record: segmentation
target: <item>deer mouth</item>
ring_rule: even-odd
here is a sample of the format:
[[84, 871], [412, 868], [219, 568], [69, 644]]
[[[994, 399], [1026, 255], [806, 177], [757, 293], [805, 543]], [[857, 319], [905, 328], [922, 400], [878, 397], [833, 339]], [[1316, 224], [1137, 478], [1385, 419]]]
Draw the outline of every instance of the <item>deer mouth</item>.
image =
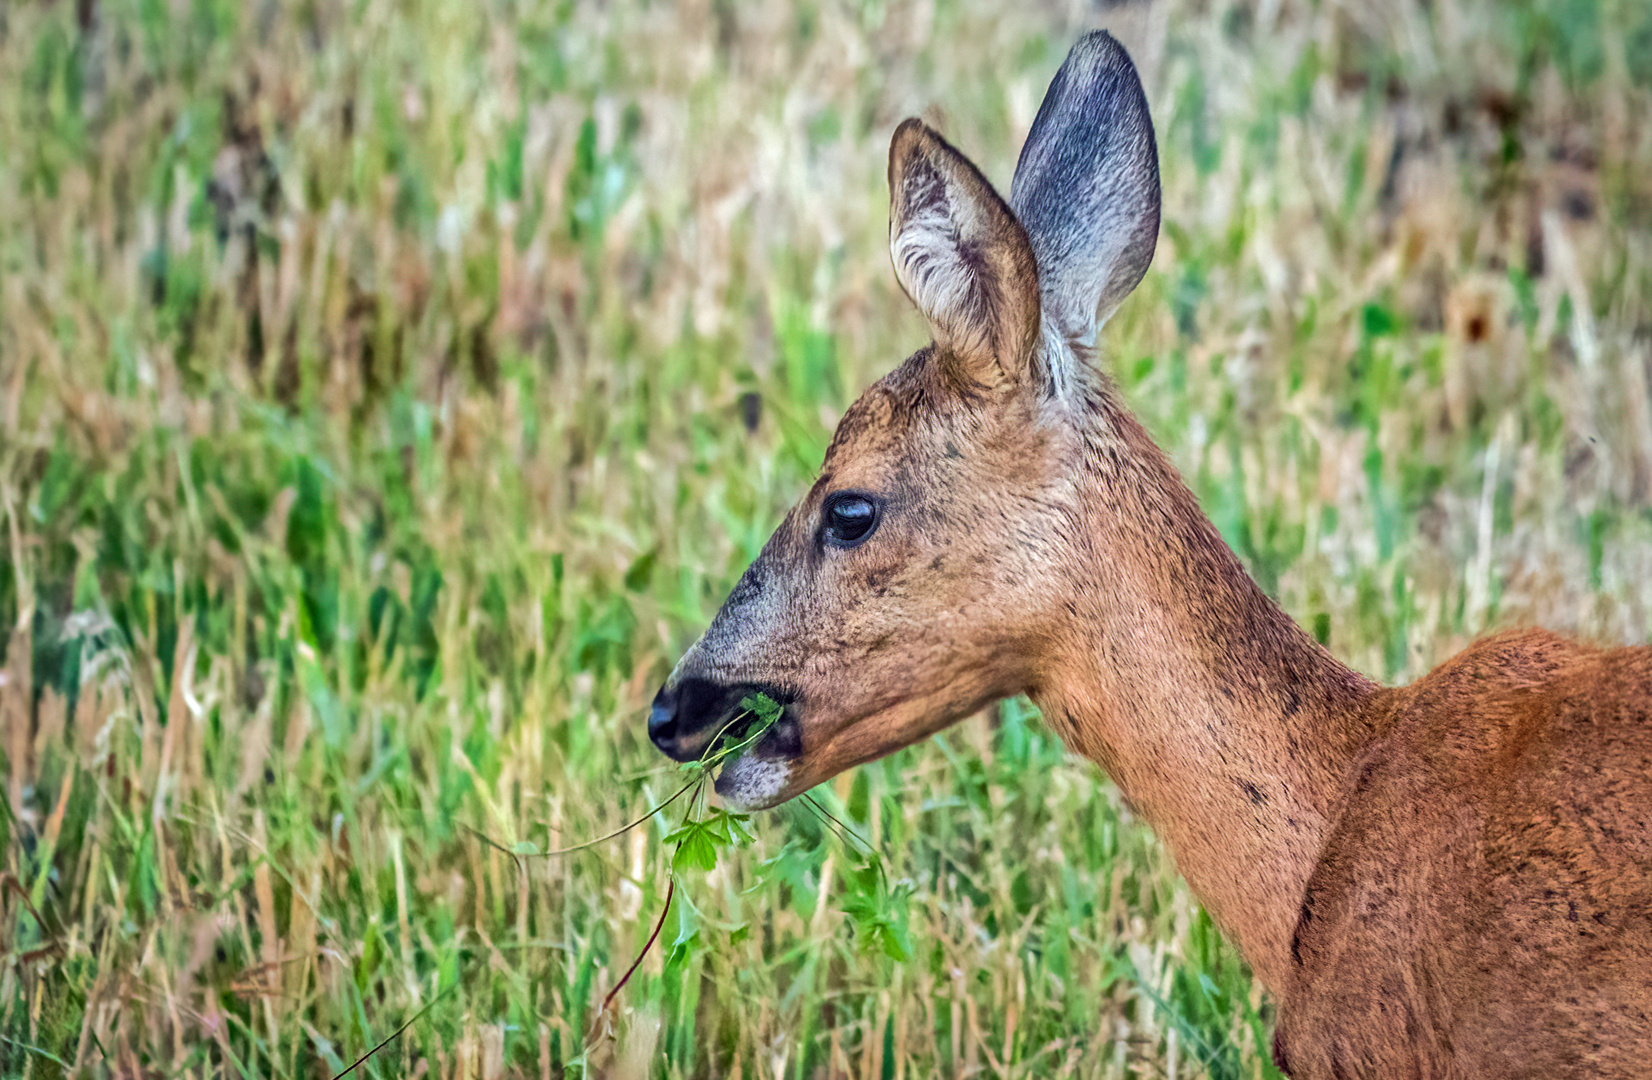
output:
[[[710, 758], [722, 757], [714, 788], [725, 803], [738, 810], [765, 808], [781, 801], [803, 749], [796, 702], [793, 695], [766, 686], [760, 692], [782, 707], [779, 715], [766, 718], [754, 714], [742, 704], [723, 726], [724, 732], [708, 750]], [[749, 701], [749, 693], [739, 699]]]
[[[785, 716], [761, 736], [749, 747], [722, 764], [713, 787], [726, 805], [737, 811], [764, 809], [785, 801], [800, 750], [795, 721]], [[789, 724], [793, 730], [789, 736], [783, 726]], [[799, 747], [792, 751], [788, 743]]]
[[[729, 762], [750, 756], [772, 761], [793, 758], [802, 753], [801, 731], [796, 714], [797, 694], [773, 685], [747, 682], [726, 683], [690, 676], [661, 688], [654, 701], [648, 723], [650, 738], [661, 751], [675, 760], [684, 762], [725, 757]], [[779, 706], [779, 715], [764, 710]]]
[[[650, 737], [660, 751], [677, 761], [710, 761], [718, 765], [714, 789], [732, 809], [743, 810], [763, 809], [785, 800], [804, 748], [799, 717], [799, 694], [771, 684], [747, 682], [727, 683], [691, 676], [662, 687], [654, 701], [648, 724]], [[764, 712], [756, 698], [780, 706], [779, 715]]]

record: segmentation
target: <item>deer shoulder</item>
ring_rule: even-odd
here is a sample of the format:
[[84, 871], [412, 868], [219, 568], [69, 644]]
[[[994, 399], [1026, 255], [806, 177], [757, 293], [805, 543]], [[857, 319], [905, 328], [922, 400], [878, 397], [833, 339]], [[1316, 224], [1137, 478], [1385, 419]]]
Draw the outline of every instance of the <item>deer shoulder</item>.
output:
[[1294, 1077], [1381, 1076], [1646, 1076], [1652, 1008], [1652, 648], [1590, 649], [1543, 631], [1524, 631], [1483, 640], [1410, 686], [1381, 692], [1368, 704], [1381, 735], [1352, 762], [1319, 860], [1308, 880], [1291, 948], [1295, 978], [1283, 991], [1275, 1047], [1279, 1065]]

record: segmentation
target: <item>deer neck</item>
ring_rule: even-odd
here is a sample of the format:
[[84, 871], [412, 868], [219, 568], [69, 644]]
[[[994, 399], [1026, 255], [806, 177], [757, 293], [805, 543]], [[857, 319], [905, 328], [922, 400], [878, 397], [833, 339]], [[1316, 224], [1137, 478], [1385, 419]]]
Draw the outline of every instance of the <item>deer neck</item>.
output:
[[1052, 660], [1034, 697], [1074, 749], [1102, 765], [1134, 809], [1168, 845], [1182, 874], [1268, 987], [1281, 990], [1290, 970], [1290, 943], [1307, 879], [1318, 857], [1343, 776], [1355, 755], [1377, 734], [1368, 703], [1377, 686], [1334, 659], [1263, 594], [1242, 568], [1166, 458], [1104, 384], [1090, 389], [1075, 534], [1091, 541], [1071, 560], [1078, 573]]

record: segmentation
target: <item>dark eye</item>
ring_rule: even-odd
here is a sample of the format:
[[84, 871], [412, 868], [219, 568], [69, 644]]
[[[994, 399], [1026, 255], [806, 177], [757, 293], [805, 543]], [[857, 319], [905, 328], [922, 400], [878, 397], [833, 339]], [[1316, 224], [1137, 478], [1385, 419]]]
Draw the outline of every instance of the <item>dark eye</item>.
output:
[[862, 542], [872, 533], [878, 521], [878, 504], [866, 495], [850, 492], [842, 492], [829, 497], [823, 511], [822, 536], [827, 544], [841, 548], [853, 547]]

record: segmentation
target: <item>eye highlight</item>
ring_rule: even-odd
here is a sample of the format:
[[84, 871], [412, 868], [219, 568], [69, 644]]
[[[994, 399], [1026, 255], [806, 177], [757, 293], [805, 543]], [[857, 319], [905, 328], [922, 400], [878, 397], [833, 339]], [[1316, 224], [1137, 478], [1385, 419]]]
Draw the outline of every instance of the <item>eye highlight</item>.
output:
[[863, 493], [848, 491], [835, 493], [826, 500], [822, 513], [821, 536], [825, 545], [842, 549], [851, 548], [865, 541], [875, 529], [880, 516], [880, 506], [876, 500]]

